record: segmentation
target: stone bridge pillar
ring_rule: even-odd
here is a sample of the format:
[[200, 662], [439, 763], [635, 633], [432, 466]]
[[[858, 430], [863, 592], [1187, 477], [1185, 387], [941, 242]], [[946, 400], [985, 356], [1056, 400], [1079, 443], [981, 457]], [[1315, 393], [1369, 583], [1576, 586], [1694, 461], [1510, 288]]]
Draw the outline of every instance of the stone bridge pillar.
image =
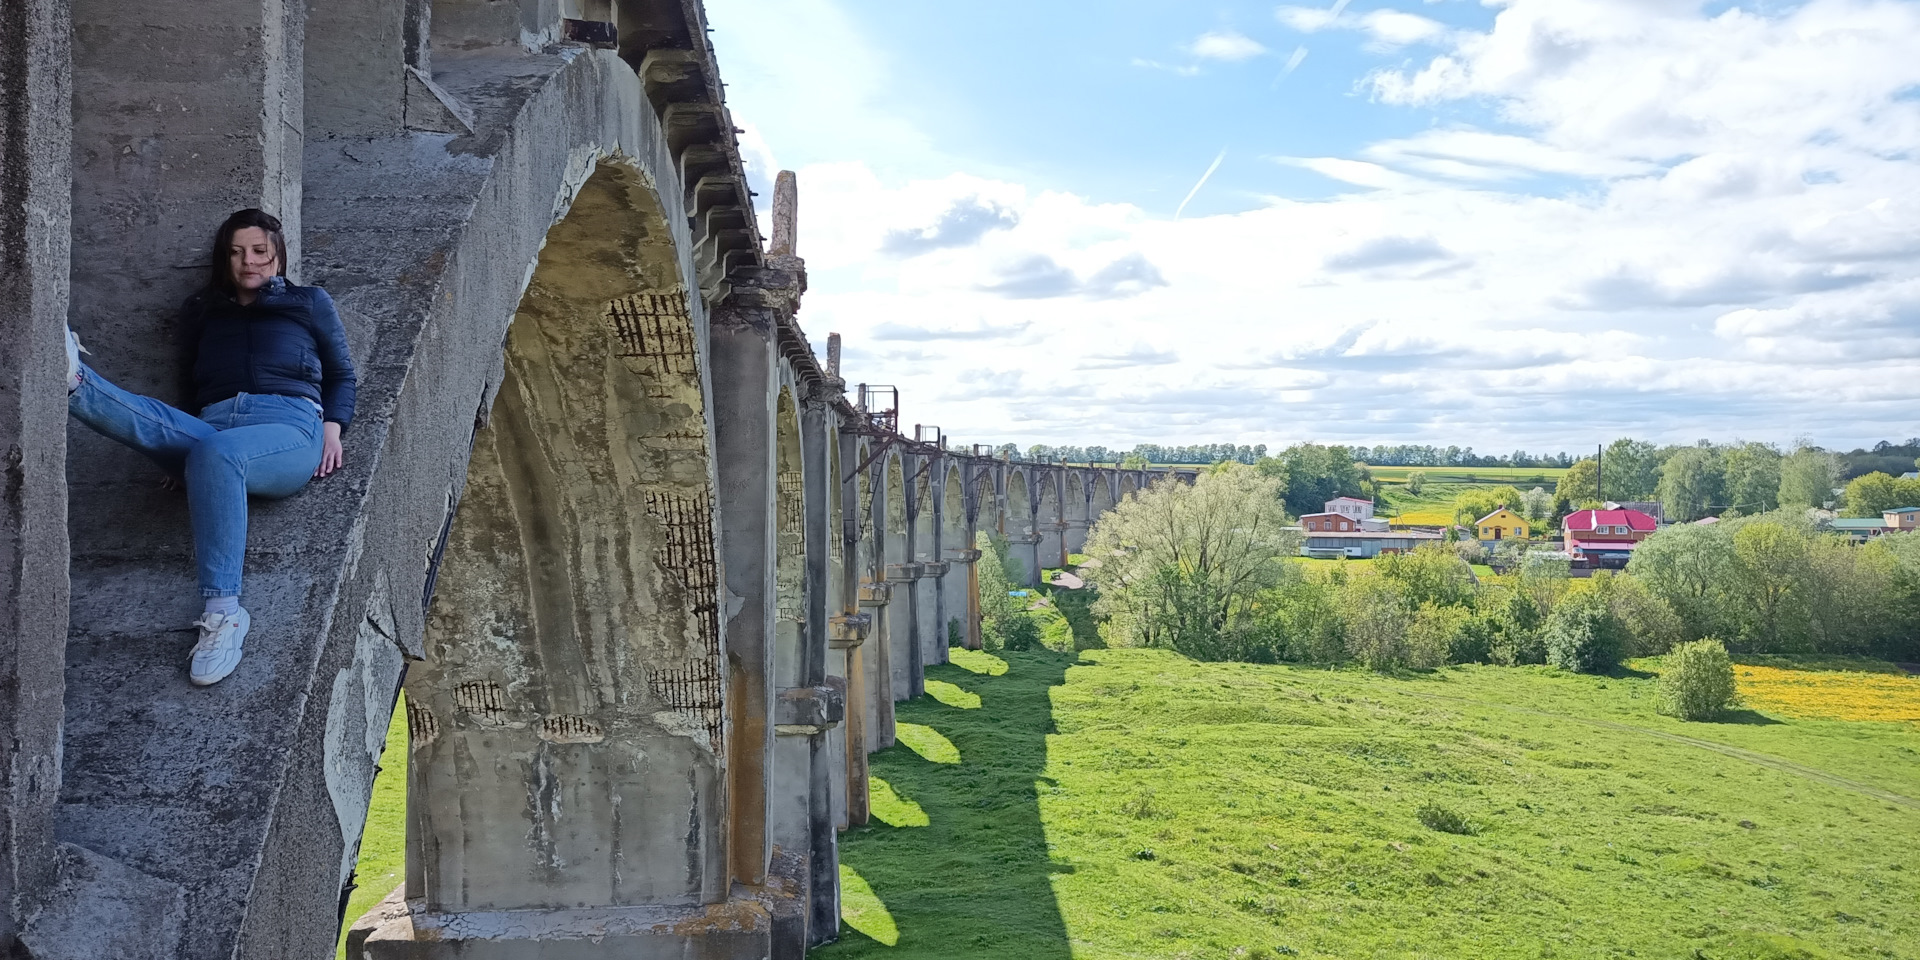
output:
[[1068, 528], [1065, 500], [1064, 470], [1048, 469], [1037, 474], [1037, 481], [1044, 495], [1039, 498], [1036, 531], [1040, 537], [1037, 552], [1039, 562], [1046, 567], [1064, 568], [1067, 564], [1066, 557], [1065, 535]]
[[774, 405], [778, 391], [772, 310], [742, 303], [717, 310], [712, 330], [713, 383], [727, 385], [715, 398], [716, 454], [720, 462], [718, 496], [726, 604], [728, 815], [729, 865], [733, 881], [754, 886], [765, 881], [772, 849], [768, 820], [773, 742], [772, 711], [775, 692], [772, 659], [775, 612], [776, 497]]
[[[32, 0], [0, 7], [0, 94], [8, 99], [0, 114], [0, 447], [9, 451], [8, 494], [0, 504], [0, 839], [0, 956], [77, 956], [86, 953], [86, 908], [99, 906], [73, 885], [81, 850], [57, 848], [53, 831], [61, 774], [59, 763], [69, 596], [65, 467], [64, 332], [68, 309], [71, 118], [68, 14], [65, 0]], [[167, 940], [165, 914], [145, 917], [155, 939]], [[139, 947], [108, 940], [92, 947], [138, 955]], [[147, 948], [160, 955], [175, 945], [164, 942]], [[161, 901], [161, 909], [181, 910], [180, 903]]]
[[861, 533], [871, 522], [860, 514], [859, 478], [851, 472], [859, 451], [855, 436], [849, 433], [835, 433], [833, 440], [837, 450], [830, 479], [837, 506], [834, 511], [838, 522], [832, 524], [828, 535], [838, 539], [844, 560], [839, 569], [838, 607], [829, 612], [828, 647], [840, 656], [840, 670], [846, 684], [846, 708], [841, 741], [845, 775], [840, 787], [844, 805], [839, 827], [864, 826], [869, 816], [867, 781], [872, 680], [866, 666], [866, 642], [871, 633], [873, 617], [861, 608], [864, 548]]
[[889, 571], [904, 548], [904, 535], [895, 532], [899, 512], [904, 509], [898, 486], [899, 458], [882, 456], [870, 469], [870, 565], [860, 586], [860, 605], [863, 611], [871, 611], [874, 618], [868, 673], [874, 680], [869, 689], [873, 722], [869, 735], [870, 753], [895, 744], [895, 702], [900, 699], [897, 661], [902, 655], [896, 640], [901, 607]]

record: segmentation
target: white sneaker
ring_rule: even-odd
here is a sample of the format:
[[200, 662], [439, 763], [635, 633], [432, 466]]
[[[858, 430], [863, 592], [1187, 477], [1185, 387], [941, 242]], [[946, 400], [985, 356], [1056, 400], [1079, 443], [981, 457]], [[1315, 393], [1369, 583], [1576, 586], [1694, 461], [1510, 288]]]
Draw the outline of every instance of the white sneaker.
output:
[[68, 327], [66, 333], [67, 381], [69, 394], [78, 389], [81, 379], [79, 353], [86, 352], [80, 344], [76, 334]]
[[243, 641], [250, 626], [250, 615], [243, 607], [230, 616], [207, 611], [194, 625], [200, 628], [199, 640], [193, 650], [190, 669], [190, 679], [193, 684], [203, 686], [214, 684], [229, 675], [241, 661]]

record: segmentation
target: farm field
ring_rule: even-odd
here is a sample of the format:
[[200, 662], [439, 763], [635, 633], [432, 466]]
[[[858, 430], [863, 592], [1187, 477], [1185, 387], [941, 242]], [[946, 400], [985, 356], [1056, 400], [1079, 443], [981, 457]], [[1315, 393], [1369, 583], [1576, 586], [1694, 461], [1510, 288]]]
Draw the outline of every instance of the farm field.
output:
[[[1652, 660], [1610, 677], [1575, 676], [1541, 668], [1460, 667], [1394, 678], [1358, 671], [1194, 662], [1167, 652], [1140, 650], [987, 654], [955, 650], [952, 663], [929, 670], [926, 697], [899, 705], [900, 744], [873, 757], [874, 823], [842, 835], [847, 922], [840, 943], [812, 952], [818, 958], [1698, 957], [1702, 959], [1920, 958], [1920, 919], [1911, 908], [1920, 810], [1920, 721], [1920, 677], [1814, 668], [1772, 658], [1739, 677], [1753, 707], [1719, 723], [1681, 723], [1653, 712]], [[1805, 702], [1778, 710], [1770, 686], [1825, 685], [1827, 702], [1872, 704], [1871, 719], [1844, 720]], [[1867, 671], [1888, 666], [1850, 661], [1813, 665]]]
[[1371, 466], [1368, 471], [1378, 481], [1403, 483], [1409, 474], [1416, 471], [1423, 472], [1430, 483], [1483, 483], [1506, 484], [1538, 483], [1550, 487], [1566, 472], [1566, 468], [1506, 467], [1415, 467]]
[[[1452, 525], [1454, 502], [1460, 494], [1476, 486], [1512, 485], [1523, 491], [1536, 485], [1552, 491], [1566, 470], [1562, 468], [1512, 468], [1370, 467], [1370, 471], [1378, 486], [1379, 514], [1400, 524], [1426, 526]], [[1405, 487], [1407, 476], [1416, 470], [1425, 473], [1426, 481], [1420, 494], [1414, 494]]]

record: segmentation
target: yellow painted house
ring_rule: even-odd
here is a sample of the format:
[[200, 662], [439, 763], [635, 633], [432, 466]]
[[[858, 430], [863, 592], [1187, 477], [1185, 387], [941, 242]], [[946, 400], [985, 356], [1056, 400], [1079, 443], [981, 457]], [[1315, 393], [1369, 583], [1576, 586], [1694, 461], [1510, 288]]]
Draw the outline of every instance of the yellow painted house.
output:
[[1476, 521], [1478, 539], [1485, 541], [1497, 541], [1507, 539], [1528, 539], [1530, 535], [1530, 523], [1504, 506]]

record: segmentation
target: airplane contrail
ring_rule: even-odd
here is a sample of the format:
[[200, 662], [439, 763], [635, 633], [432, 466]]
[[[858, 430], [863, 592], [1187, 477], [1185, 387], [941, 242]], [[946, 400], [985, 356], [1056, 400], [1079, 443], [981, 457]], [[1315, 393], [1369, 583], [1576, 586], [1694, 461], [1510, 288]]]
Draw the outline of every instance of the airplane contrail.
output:
[[1298, 45], [1287, 61], [1281, 73], [1276, 76], [1270, 85], [1270, 89], [1277, 89], [1283, 80], [1298, 68], [1308, 55], [1308, 48], [1303, 45]]
[[1183, 200], [1177, 209], [1174, 218], [1177, 222], [1185, 208], [1204, 186], [1221, 165], [1227, 153], [1224, 147]]

